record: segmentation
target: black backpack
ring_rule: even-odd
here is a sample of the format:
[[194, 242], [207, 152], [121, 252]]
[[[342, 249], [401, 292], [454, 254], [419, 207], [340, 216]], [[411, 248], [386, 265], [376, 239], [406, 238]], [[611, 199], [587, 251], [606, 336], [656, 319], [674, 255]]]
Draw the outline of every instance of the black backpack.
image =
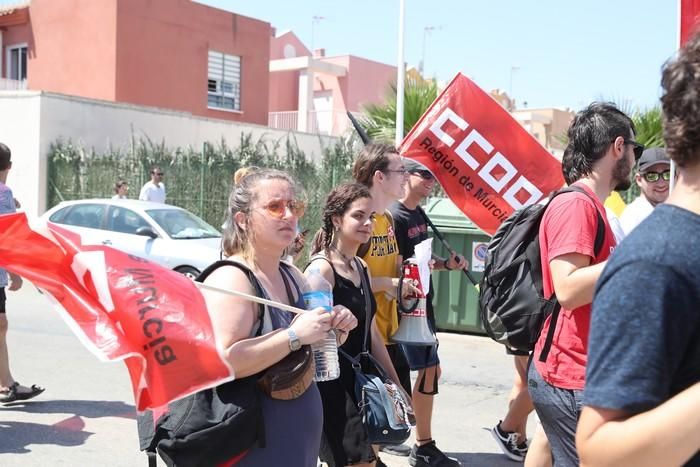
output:
[[[257, 386], [258, 374], [228, 382], [213, 388], [203, 390], [168, 404], [167, 412], [154, 421], [152, 411], [146, 411], [137, 415], [140, 449], [147, 452], [150, 467], [156, 467], [156, 452], [163, 459], [167, 466], [188, 467], [212, 466], [232, 458], [256, 446], [265, 447], [265, 435], [260, 391]], [[260, 285], [250, 269], [239, 263], [221, 260], [212, 264], [197, 277], [195, 281], [202, 282], [215, 270], [223, 266], [234, 266], [244, 271], [253, 285], [257, 295], [262, 296]], [[264, 306], [260, 304], [259, 325], [255, 335], [260, 335], [263, 326]]]
[[[540, 361], [545, 361], [550, 349], [560, 308], [555, 294], [548, 298], [544, 297], [539, 237], [539, 227], [545, 212], [552, 199], [561, 194], [571, 192], [579, 192], [591, 196], [583, 189], [575, 185], [560, 190], [552, 195], [547, 204], [536, 204], [528, 206], [515, 212], [503, 222], [489, 242], [483, 275], [479, 287], [479, 302], [481, 319], [488, 336], [511, 349], [523, 352], [532, 352], [538, 339], [545, 320], [551, 314], [552, 318], [548, 333], [540, 357]], [[597, 229], [594, 247], [595, 255], [599, 255], [605, 236], [605, 222], [597, 208]]]

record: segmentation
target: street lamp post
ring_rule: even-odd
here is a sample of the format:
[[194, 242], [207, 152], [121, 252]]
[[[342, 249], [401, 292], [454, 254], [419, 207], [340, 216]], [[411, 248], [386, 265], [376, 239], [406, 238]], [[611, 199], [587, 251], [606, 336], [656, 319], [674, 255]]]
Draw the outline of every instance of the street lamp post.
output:
[[404, 0], [399, 0], [399, 29], [398, 36], [397, 81], [396, 116], [395, 141], [395, 145], [398, 147], [403, 139], [404, 113], [404, 88], [405, 74], [404, 51], [404, 34], [405, 12], [405, 4]]
[[518, 71], [521, 68], [518, 66], [511, 66], [510, 69], [510, 78], [509, 89], [508, 93], [512, 103], [513, 108], [514, 110], [515, 104], [515, 99], [513, 93], [513, 78], [514, 72]]
[[311, 39], [311, 51], [312, 57], [314, 53], [315, 41], [315, 29], [316, 25], [320, 23], [320, 21], [327, 19], [323, 16], [319, 16], [315, 15], [312, 18]]

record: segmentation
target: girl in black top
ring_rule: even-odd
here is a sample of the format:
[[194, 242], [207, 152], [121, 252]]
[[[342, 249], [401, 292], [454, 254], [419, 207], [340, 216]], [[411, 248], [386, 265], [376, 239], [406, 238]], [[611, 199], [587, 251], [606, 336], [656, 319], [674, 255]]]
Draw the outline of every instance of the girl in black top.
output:
[[[371, 320], [368, 348], [397, 384], [399, 380], [374, 321], [376, 303], [373, 295], [369, 294], [370, 311], [366, 311], [366, 302], [362, 289], [361, 275], [370, 283], [370, 279], [366, 264], [362, 260], [354, 261], [358, 247], [369, 240], [372, 230], [372, 223], [374, 215], [370, 193], [364, 185], [351, 183], [338, 186], [328, 196], [323, 213], [323, 224], [312, 249], [312, 262], [319, 267], [321, 274], [333, 287], [333, 301], [335, 305], [344, 305], [354, 314], [358, 322], [357, 327], [350, 332], [345, 342], [340, 348], [353, 357], [362, 351], [366, 320], [368, 315]], [[367, 438], [354, 394], [354, 371], [346, 358], [340, 355], [340, 379], [318, 383], [323, 405], [324, 422], [320, 456], [330, 467], [353, 466], [373, 466], [378, 459]]]

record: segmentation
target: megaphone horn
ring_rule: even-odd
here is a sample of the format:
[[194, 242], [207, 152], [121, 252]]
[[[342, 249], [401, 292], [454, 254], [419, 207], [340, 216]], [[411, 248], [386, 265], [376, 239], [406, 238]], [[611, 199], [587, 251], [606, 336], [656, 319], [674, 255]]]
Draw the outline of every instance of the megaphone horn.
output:
[[[411, 297], [417, 300], [415, 305], [401, 313], [401, 318], [398, 330], [390, 337], [393, 342], [409, 345], [417, 345], [428, 346], [437, 344], [437, 340], [434, 334], [428, 325], [427, 317], [426, 298], [421, 285], [417, 262], [414, 258], [410, 258], [404, 262], [401, 284], [404, 278], [412, 280], [419, 290], [418, 294]], [[401, 302], [401, 295], [399, 292], [399, 308], [403, 309]]]

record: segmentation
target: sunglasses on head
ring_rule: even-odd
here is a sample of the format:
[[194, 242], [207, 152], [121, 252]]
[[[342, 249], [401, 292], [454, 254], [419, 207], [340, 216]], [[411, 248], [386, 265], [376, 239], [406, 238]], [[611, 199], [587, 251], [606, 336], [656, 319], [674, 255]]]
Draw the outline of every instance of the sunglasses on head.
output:
[[666, 170], [662, 172], [654, 172], [652, 171], [643, 173], [642, 176], [647, 182], [652, 183], [659, 181], [660, 178], [664, 181], [670, 181], [670, 170]]
[[264, 206], [262, 206], [271, 216], [278, 219], [283, 219], [288, 208], [293, 216], [300, 218], [305, 214], [305, 203], [299, 200], [295, 200], [273, 199]]
[[421, 177], [422, 179], [426, 180], [430, 180], [434, 178], [433, 174], [428, 170], [413, 170], [415, 171], [411, 171], [411, 174], [417, 175]]
[[635, 141], [624, 139], [624, 144], [632, 145], [633, 147], [633, 151], [635, 156], [635, 160], [639, 160], [641, 157], [645, 149], [644, 145]]

